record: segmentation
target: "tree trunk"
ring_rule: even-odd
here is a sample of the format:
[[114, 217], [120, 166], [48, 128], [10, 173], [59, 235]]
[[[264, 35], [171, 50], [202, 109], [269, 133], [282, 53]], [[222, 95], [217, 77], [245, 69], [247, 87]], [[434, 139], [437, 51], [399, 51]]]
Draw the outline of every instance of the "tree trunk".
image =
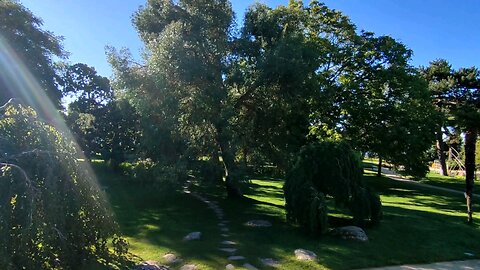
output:
[[383, 161], [381, 157], [379, 155], [379, 160], [377, 174], [378, 177], [381, 177], [382, 173], [382, 163]]
[[473, 213], [472, 204], [473, 194], [473, 190], [475, 175], [475, 156], [477, 136], [477, 130], [473, 128], [469, 128], [465, 133], [465, 163], [466, 175], [465, 179], [466, 185], [466, 189], [465, 194], [467, 206], [468, 220], [469, 224], [473, 222]]
[[224, 171], [223, 176], [223, 182], [224, 182], [228, 198], [239, 198], [243, 197], [243, 196], [240, 190], [236, 185], [236, 179], [234, 179], [234, 175], [232, 173], [235, 169], [235, 164], [233, 156], [229, 150], [228, 143], [225, 137], [222, 133], [223, 129], [218, 127], [216, 128], [217, 136], [216, 138], [219, 149], [219, 160], [221, 163]]
[[440, 126], [439, 129], [437, 131], [437, 152], [438, 158], [440, 162], [442, 173], [443, 176], [448, 176], [448, 169], [446, 163], [445, 147], [445, 143], [443, 140], [443, 134], [442, 129]]

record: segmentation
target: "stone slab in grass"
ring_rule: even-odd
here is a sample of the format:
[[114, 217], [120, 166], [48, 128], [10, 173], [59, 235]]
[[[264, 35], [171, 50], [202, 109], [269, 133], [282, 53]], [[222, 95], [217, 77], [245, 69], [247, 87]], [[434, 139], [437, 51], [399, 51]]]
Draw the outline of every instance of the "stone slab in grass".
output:
[[259, 269], [249, 263], [246, 263], [242, 266], [248, 270], [259, 270]]
[[233, 254], [234, 253], [238, 250], [235, 248], [219, 248], [219, 250], [229, 253]]
[[183, 238], [184, 241], [188, 241], [199, 240], [201, 239], [202, 233], [200, 232], [193, 232], [191, 233], [190, 233]]
[[226, 267], [226, 270], [234, 270], [235, 268], [235, 266], [231, 264], [227, 264], [229, 265], [226, 265], [225, 269]]
[[182, 259], [176, 256], [176, 255], [172, 253], [168, 253], [164, 255], [163, 258], [166, 264], [174, 264], [182, 261]]
[[155, 261], [145, 261], [134, 267], [134, 270], [169, 270], [171, 269], [167, 266], [162, 265]]
[[245, 257], [243, 256], [231, 256], [227, 258], [229, 259], [228, 260], [232, 261], [236, 261], [245, 260]]
[[196, 270], [198, 269], [196, 265], [188, 264], [189, 265], [185, 265], [180, 268], [180, 270]]
[[314, 252], [308, 250], [302, 249], [296, 249], [294, 252], [296, 259], [302, 261], [312, 261], [316, 260], [317, 256]]
[[251, 220], [244, 223], [245, 226], [250, 227], [270, 227], [272, 226], [271, 222], [264, 220]]
[[226, 245], [237, 245], [237, 243], [233, 241], [227, 240], [223, 241], [222, 240], [221, 244]]
[[278, 261], [271, 258], [260, 258], [260, 260], [264, 266], [267, 266], [271, 267], [276, 268], [280, 266], [280, 263]]
[[368, 237], [363, 229], [359, 227], [355, 226], [344, 226], [346, 227], [341, 227], [333, 229], [331, 233], [335, 236], [338, 236], [346, 240], [352, 240], [364, 242], [368, 241]]

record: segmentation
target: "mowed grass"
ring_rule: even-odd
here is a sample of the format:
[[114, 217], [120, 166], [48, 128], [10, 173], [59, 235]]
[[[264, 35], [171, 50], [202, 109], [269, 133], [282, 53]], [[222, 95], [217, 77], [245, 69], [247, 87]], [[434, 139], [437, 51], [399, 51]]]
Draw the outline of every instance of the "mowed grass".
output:
[[432, 172], [427, 174], [425, 178], [420, 180], [421, 183], [423, 183], [440, 187], [447, 188], [455, 190], [464, 192], [465, 190], [465, 176], [444, 176], [437, 173]]
[[[230, 235], [228, 239], [237, 242], [238, 254], [246, 257], [248, 262], [261, 269], [270, 269], [261, 265], [259, 258], [273, 258], [279, 260], [281, 264], [280, 269], [354, 269], [390, 265], [480, 258], [480, 227], [476, 224], [467, 226], [463, 196], [429, 189], [368, 174], [364, 180], [381, 195], [383, 206], [384, 218], [380, 226], [366, 229], [370, 240], [365, 243], [342, 240], [329, 235], [314, 238], [304, 234], [301, 229], [286, 223], [285, 217], [283, 193], [283, 181], [272, 179], [252, 179], [246, 194], [247, 198], [240, 200], [227, 200], [222, 189], [218, 187], [195, 187], [200, 192], [210, 199], [218, 201], [229, 221]], [[189, 195], [172, 193], [167, 196], [150, 188], [127, 183], [124, 178], [108, 173], [101, 175], [102, 183], [108, 187], [107, 192], [123, 233], [130, 243], [130, 251], [136, 255], [138, 260], [157, 260], [161, 262], [164, 253], [173, 252], [185, 259], [185, 263], [197, 264], [200, 269], [224, 269], [228, 263], [226, 254], [218, 250], [220, 241], [224, 240], [220, 235], [218, 221], [211, 210], [203, 203]], [[318, 254], [318, 262], [296, 262], [293, 252], [298, 248], [308, 249]], [[250, 228], [243, 225], [247, 220], [264, 219], [273, 223], [272, 228]], [[185, 242], [181, 239], [191, 231], [202, 231], [203, 239], [196, 242]], [[337, 213], [339, 209], [332, 209], [331, 213]], [[172, 267], [178, 270], [183, 264]], [[241, 263], [233, 264], [241, 267]], [[474, 215], [477, 220], [480, 216]]]

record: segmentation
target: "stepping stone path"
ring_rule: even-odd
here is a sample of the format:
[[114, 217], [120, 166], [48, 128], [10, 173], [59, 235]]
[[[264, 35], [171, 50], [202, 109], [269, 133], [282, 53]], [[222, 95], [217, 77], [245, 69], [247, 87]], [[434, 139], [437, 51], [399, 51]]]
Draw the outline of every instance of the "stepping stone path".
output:
[[302, 261], [312, 261], [316, 260], [317, 256], [314, 252], [308, 250], [300, 249], [296, 249], [294, 252], [295, 255], [297, 260]]
[[368, 237], [363, 229], [359, 227], [353, 226], [347, 226], [343, 227], [340, 227], [332, 230], [332, 235], [339, 236], [344, 239], [347, 240], [352, 240], [364, 242], [368, 241]]
[[243, 224], [248, 227], [270, 227], [272, 226], [271, 222], [264, 220], [252, 220], [247, 222]]
[[136, 266], [135, 266], [134, 270], [169, 270], [171, 269], [167, 266], [162, 265], [155, 261], [145, 261], [140, 264]]
[[[246, 257], [236, 254], [237, 250], [235, 247], [237, 243], [228, 239], [230, 237], [228, 224], [231, 223], [225, 217], [224, 211], [219, 207], [217, 202], [209, 200], [197, 193], [190, 191], [187, 186], [184, 190], [185, 193], [191, 195], [197, 199], [207, 204], [208, 208], [212, 210], [215, 214], [219, 222], [218, 225], [221, 235], [225, 240], [221, 240], [219, 250], [223, 252], [227, 255], [227, 259], [230, 261], [245, 261]], [[252, 220], [244, 224], [245, 226], [252, 227], [271, 227], [272, 225], [269, 221], [261, 220]], [[259, 269], [247, 262], [243, 263], [243, 268], [250, 270], [257, 270]], [[193, 270], [197, 269], [195, 265], [186, 265], [179, 269], [182, 270]], [[224, 267], [228, 270], [234, 270], [235, 266], [233, 264], [229, 264]], [[268, 259], [275, 263], [264, 265], [277, 265], [275, 267], [280, 264], [272, 259]], [[200, 239], [202, 233], [198, 232], [194, 233], [199, 233], [198, 238], [194, 237], [192, 240]], [[189, 238], [188, 236], [198, 236], [197, 235], [188, 234], [184, 239]], [[196, 268], [186, 268], [188, 267], [194, 267]]]

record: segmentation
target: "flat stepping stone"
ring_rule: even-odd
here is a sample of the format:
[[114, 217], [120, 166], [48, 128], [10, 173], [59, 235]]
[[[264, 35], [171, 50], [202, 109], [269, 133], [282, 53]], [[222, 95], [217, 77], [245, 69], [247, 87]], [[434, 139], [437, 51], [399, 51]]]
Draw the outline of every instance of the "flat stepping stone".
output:
[[226, 270], [234, 270], [235, 268], [236, 267], [231, 264], [227, 264], [229, 265], [226, 265], [225, 269], [226, 267]]
[[228, 260], [232, 261], [236, 261], [245, 260], [245, 257], [243, 256], [231, 256], [227, 258], [229, 259]]
[[235, 248], [219, 248], [219, 250], [232, 254], [236, 252], [238, 250]]
[[196, 270], [198, 269], [196, 265], [188, 264], [190, 265], [185, 265], [180, 268], [180, 270]]
[[225, 227], [222, 227], [220, 230], [223, 232], [229, 232], [229, 229]]
[[166, 264], [174, 264], [183, 260], [175, 255], [176, 254], [170, 253], [168, 253], [164, 255], [163, 258], [164, 259]]
[[233, 241], [225, 240], [226, 241], [222, 241], [221, 244], [226, 245], [237, 245], [237, 243]]
[[295, 255], [297, 260], [302, 261], [312, 261], [316, 260], [317, 256], [314, 252], [308, 250], [302, 249], [296, 249], [294, 252]]
[[135, 266], [134, 270], [170, 270], [170, 268], [168, 266], [162, 265], [155, 261], [145, 261], [136, 266]]
[[193, 232], [191, 233], [190, 233], [183, 238], [184, 241], [187, 241], [200, 240], [201, 238], [202, 233], [200, 232]]
[[355, 226], [344, 226], [346, 227], [341, 227], [333, 229], [331, 233], [332, 233], [332, 235], [341, 237], [343, 239], [348, 240], [352, 240], [364, 242], [368, 241], [368, 237], [363, 229], [359, 227]]
[[221, 236], [226, 238], [231, 236], [228, 234], [221, 234]]
[[276, 268], [280, 266], [280, 263], [277, 261], [271, 258], [260, 258], [260, 262], [261, 261], [263, 265], [271, 267]]
[[249, 270], [257, 270], [259, 269], [254, 266], [248, 263], [246, 263], [242, 266], [245, 268]]
[[272, 226], [271, 222], [264, 220], [251, 220], [244, 223], [245, 226], [250, 227], [270, 227]]

